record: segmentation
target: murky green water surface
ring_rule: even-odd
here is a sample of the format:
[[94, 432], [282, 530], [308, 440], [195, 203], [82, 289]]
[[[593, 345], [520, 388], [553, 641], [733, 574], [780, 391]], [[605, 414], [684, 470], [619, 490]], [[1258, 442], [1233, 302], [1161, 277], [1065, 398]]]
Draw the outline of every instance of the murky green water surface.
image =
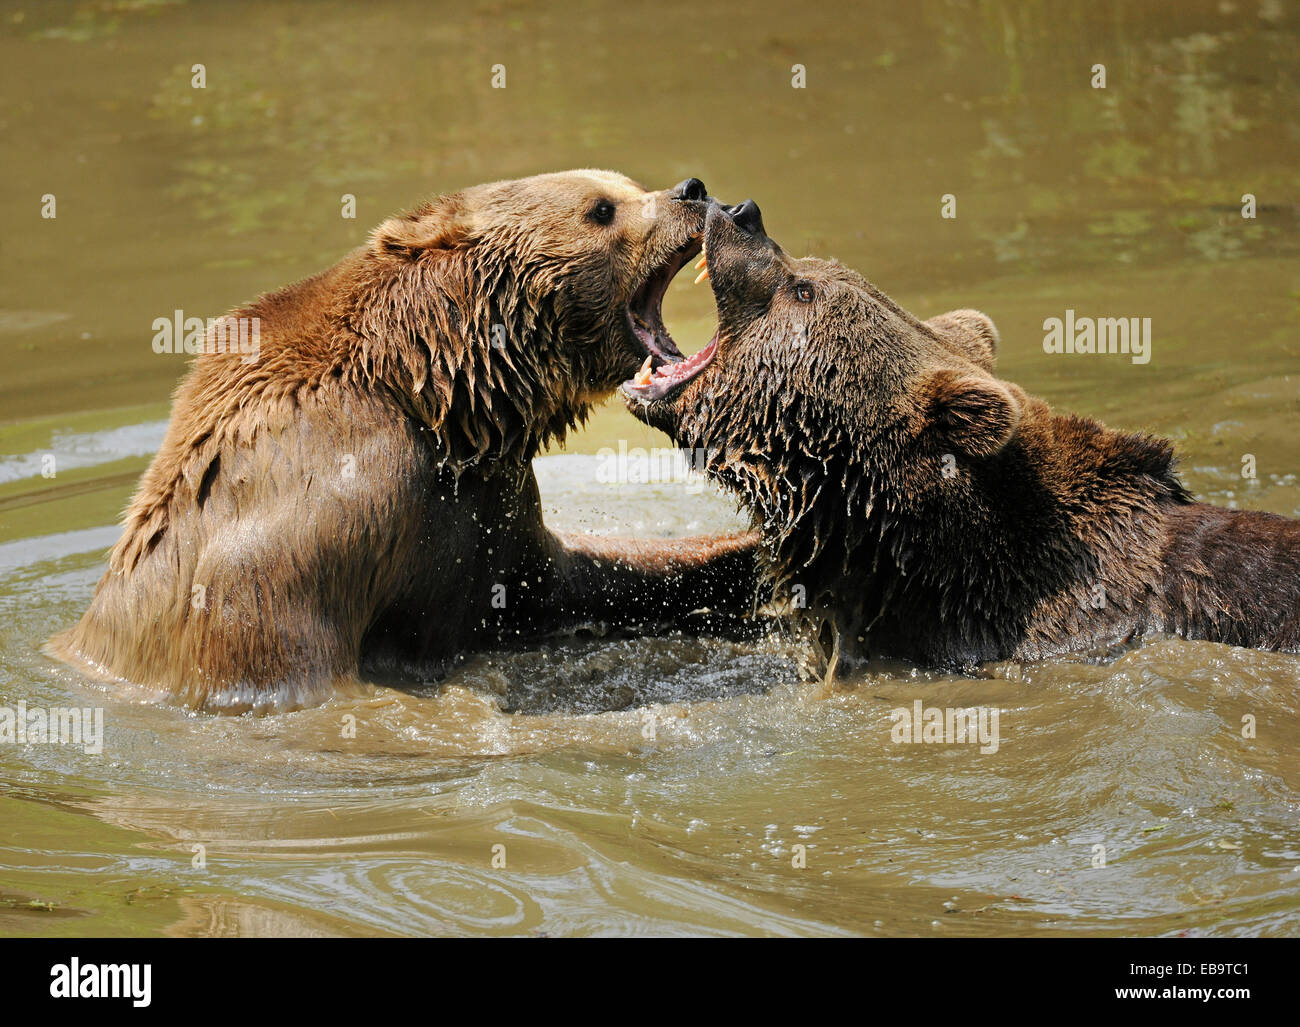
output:
[[[184, 358], [153, 354], [151, 321], [176, 309], [204, 317], [328, 265], [385, 215], [444, 188], [574, 166], [614, 167], [656, 188], [695, 174], [724, 199], [758, 198], [773, 236], [789, 249], [840, 257], [923, 317], [960, 305], [986, 309], [1002, 328], [1001, 373], [1058, 406], [1174, 437], [1188, 486], [1209, 501], [1300, 515], [1300, 71], [1297, 9], [1278, 0], [1164, 5], [1038, 3], [790, 5], [758, 0], [742, 14], [697, 4], [541, 5], [504, 3], [243, 4], [0, 3], [0, 357], [0, 704], [103, 706], [107, 737], [102, 756], [71, 747], [0, 745], [0, 934], [703, 933], [788, 934], [1300, 934], [1300, 657], [1162, 640], [1110, 662], [1005, 666], [976, 681], [883, 666], [826, 697], [799, 681], [789, 642], [584, 639], [473, 659], [443, 684], [265, 718], [199, 718], [103, 690], [39, 655], [40, 642], [84, 610], [135, 480], [156, 447]], [[605, 485], [596, 474], [602, 446], [663, 444], [615, 405], [537, 467], [553, 527], [663, 535], [725, 529], [739, 522], [732, 503], [697, 484]], [[1043, 354], [1041, 322], [1070, 308], [1082, 315], [1153, 318], [1152, 360]], [[890, 711], [921, 698], [927, 706], [1000, 709], [1000, 748], [892, 744]], [[667, 297], [667, 319], [689, 351], [711, 333], [712, 301], [684, 275]], [[357, 220], [340, 217], [342, 194], [356, 196]], [[493, 64], [506, 66], [507, 89], [490, 89]], [[42, 195], [55, 194], [57, 219], [40, 218]], [[1258, 218], [1240, 217], [1244, 193], [1257, 196]], [[1106, 65], [1107, 88], [1091, 89], [1092, 65]], [[207, 89], [190, 88], [195, 63], [206, 65]], [[957, 218], [939, 217], [942, 195], [956, 197]], [[805, 66], [807, 89], [791, 89], [792, 65]]]

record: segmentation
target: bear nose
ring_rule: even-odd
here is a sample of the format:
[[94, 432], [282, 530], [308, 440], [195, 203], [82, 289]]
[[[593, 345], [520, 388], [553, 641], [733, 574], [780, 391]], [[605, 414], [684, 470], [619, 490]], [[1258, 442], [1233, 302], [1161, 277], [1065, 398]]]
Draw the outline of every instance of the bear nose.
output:
[[741, 204], [730, 208], [728, 212], [736, 225], [749, 234], [765, 234], [760, 208], [752, 199], [748, 199]]
[[673, 191], [674, 198], [693, 201], [704, 201], [707, 196], [707, 191], [703, 182], [697, 178], [689, 178], [678, 184]]

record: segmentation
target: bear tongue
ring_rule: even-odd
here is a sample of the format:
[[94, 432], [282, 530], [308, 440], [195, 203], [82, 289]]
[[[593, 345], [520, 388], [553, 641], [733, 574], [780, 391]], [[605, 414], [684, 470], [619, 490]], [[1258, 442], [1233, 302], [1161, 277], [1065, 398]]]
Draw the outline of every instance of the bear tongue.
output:
[[660, 365], [654, 372], [653, 377], [659, 379], [673, 381], [688, 377], [711, 358], [716, 348], [716, 337], [704, 348], [685, 360], [669, 364]]
[[665, 363], [656, 368], [652, 368], [652, 358], [648, 357], [629, 384], [634, 388], [641, 389], [647, 388], [653, 383], [666, 385], [690, 378], [711, 360], [717, 349], [717, 336], [715, 335], [708, 345], [692, 356], [683, 360], [671, 363]]

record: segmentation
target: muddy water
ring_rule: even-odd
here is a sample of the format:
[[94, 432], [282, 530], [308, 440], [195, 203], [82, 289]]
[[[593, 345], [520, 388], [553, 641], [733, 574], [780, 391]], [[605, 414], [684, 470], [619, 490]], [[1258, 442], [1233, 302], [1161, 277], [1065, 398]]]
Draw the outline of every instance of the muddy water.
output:
[[[697, 4], [542, 9], [510, 1], [486, 4], [248, 5], [0, 4], [0, 217], [0, 704], [102, 706], [106, 736], [102, 755], [67, 746], [0, 744], [0, 934], [542, 933], [1300, 934], [1300, 658], [1163, 640], [1109, 662], [1000, 666], [976, 680], [880, 666], [826, 695], [799, 681], [797, 644], [585, 638], [472, 659], [443, 683], [264, 718], [199, 718], [100, 689], [39, 656], [39, 642], [84, 609], [133, 482], [157, 444], [182, 359], [151, 352], [152, 321], [177, 309], [203, 317], [330, 263], [383, 215], [439, 188], [569, 166], [611, 166], [657, 186], [698, 174], [723, 198], [757, 197], [783, 245], [845, 259], [920, 315], [976, 304], [1000, 323], [1003, 373], [1058, 405], [1176, 438], [1189, 487], [1210, 501], [1300, 515], [1300, 172], [1297, 12], [1276, 0], [1168, 5], [983, 3], [790, 7], [760, 0], [744, 15]], [[537, 464], [549, 517], [556, 527], [666, 535], [735, 525], [734, 505], [694, 482], [602, 483], [601, 447], [658, 443], [618, 407]], [[1044, 354], [1042, 322], [1069, 309], [1081, 316], [1152, 318], [1152, 360]], [[920, 700], [928, 707], [993, 707], [1000, 713], [997, 752], [966, 744], [893, 744], [891, 711]], [[668, 296], [668, 320], [688, 350], [711, 332], [711, 301], [682, 280]], [[1258, 218], [1241, 218], [1242, 194], [1257, 196]], [[340, 217], [342, 194], [356, 196], [357, 220]], [[190, 88], [193, 64], [206, 65], [207, 89]], [[1089, 87], [1094, 63], [1106, 65], [1106, 89]], [[56, 195], [57, 219], [39, 217], [45, 193]], [[493, 64], [505, 65], [507, 88], [490, 89]], [[943, 194], [955, 196], [957, 218], [939, 217]], [[793, 64], [806, 67], [806, 89], [791, 88]]]

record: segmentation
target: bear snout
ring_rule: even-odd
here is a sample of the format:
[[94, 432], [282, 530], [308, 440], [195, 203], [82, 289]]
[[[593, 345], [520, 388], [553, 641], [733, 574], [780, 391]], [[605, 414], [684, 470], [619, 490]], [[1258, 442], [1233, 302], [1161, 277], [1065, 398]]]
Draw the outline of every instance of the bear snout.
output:
[[707, 190], [703, 182], [697, 178], [687, 178], [672, 189], [672, 198], [682, 200], [702, 202], [708, 200]]
[[750, 235], [766, 235], [762, 219], [761, 211], [757, 204], [751, 198], [738, 205], [726, 209], [727, 213], [741, 230]]

